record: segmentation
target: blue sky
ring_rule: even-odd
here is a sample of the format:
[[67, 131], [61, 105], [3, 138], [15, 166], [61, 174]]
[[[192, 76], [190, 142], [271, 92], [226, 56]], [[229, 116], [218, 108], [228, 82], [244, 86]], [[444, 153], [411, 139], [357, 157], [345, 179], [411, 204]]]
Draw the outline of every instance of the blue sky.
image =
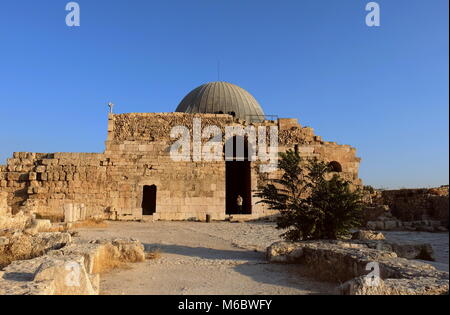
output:
[[45, 152], [103, 152], [106, 135], [108, 100], [116, 103], [116, 112], [171, 112], [190, 90], [205, 82], [217, 80], [217, 60], [221, 62], [221, 79], [237, 84], [252, 93], [262, 105], [267, 114], [298, 118], [302, 125], [311, 127], [325, 139], [355, 146], [362, 161], [360, 174], [365, 183], [383, 188], [436, 186], [449, 183], [448, 0], [380, 0], [381, 14], [381, 28], [368, 28], [365, 23], [367, 0], [213, 0], [78, 0], [81, 10], [81, 27], [71, 29], [65, 25], [65, 5], [70, 1], [54, 0], [0, 0], [0, 164], [16, 151]]

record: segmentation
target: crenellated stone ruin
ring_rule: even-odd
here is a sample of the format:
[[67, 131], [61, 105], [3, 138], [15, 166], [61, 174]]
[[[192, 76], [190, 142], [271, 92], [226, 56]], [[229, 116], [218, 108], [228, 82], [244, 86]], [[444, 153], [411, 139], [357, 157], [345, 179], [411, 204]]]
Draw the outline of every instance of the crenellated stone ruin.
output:
[[[14, 214], [20, 211], [37, 214], [41, 217], [70, 222], [93, 217], [117, 220], [140, 220], [149, 216], [156, 220], [205, 220], [207, 215], [213, 220], [225, 220], [229, 215], [250, 219], [269, 216], [275, 213], [267, 209], [253, 195], [258, 186], [268, 179], [279, 176], [279, 172], [265, 173], [260, 171], [261, 161], [208, 161], [192, 159], [188, 161], [174, 161], [170, 154], [171, 147], [177, 139], [171, 138], [171, 130], [176, 126], [186, 126], [192, 136], [194, 118], [200, 119], [202, 127], [217, 126], [223, 133], [220, 145], [224, 146], [228, 140], [224, 130], [226, 126], [255, 127], [278, 127], [278, 148], [280, 152], [296, 149], [305, 158], [317, 157], [336, 166], [336, 171], [356, 185], [362, 184], [358, 174], [360, 161], [353, 147], [325, 141], [314, 133], [312, 128], [301, 126], [296, 119], [245, 119], [238, 113], [215, 113], [201, 112], [201, 107], [198, 112], [108, 114], [108, 134], [104, 153], [14, 153], [5, 166], [0, 166], [0, 191], [7, 194], [7, 205], [2, 205]], [[238, 194], [242, 195], [244, 203], [242, 212], [232, 207]], [[233, 102], [236, 98], [226, 96], [217, 102]], [[245, 101], [240, 101], [239, 106], [246, 107]]]

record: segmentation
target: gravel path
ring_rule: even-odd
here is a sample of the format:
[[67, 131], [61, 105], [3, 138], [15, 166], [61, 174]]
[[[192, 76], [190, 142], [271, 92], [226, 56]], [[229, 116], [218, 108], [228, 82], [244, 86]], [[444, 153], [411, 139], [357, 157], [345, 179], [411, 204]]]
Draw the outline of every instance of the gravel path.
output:
[[147, 250], [160, 249], [161, 258], [131, 265], [126, 269], [116, 270], [101, 277], [101, 294], [180, 294], [191, 295], [214, 294], [236, 295], [293, 294], [328, 294], [334, 292], [335, 285], [316, 281], [306, 276], [302, 271], [301, 266], [268, 264], [265, 259], [264, 252], [267, 246], [278, 240], [280, 232], [275, 229], [273, 224], [265, 223], [229, 223], [163, 222], [145, 223], [129, 222], [110, 222], [107, 229], [81, 230], [80, 237], [84, 239], [118, 237], [134, 237], [144, 243]]

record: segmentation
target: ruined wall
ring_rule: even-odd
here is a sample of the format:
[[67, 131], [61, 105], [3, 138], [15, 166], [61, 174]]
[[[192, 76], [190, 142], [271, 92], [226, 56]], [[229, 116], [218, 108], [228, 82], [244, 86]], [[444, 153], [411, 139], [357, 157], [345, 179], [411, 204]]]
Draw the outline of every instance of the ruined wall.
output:
[[317, 158], [325, 162], [337, 162], [341, 167], [340, 176], [354, 183], [355, 186], [363, 184], [359, 177], [359, 168], [361, 160], [356, 154], [356, 149], [348, 145], [339, 145], [334, 142], [324, 141], [321, 136], [316, 136], [313, 129], [309, 127], [303, 127], [298, 123], [297, 119], [279, 119], [279, 143], [281, 152], [288, 150], [297, 150], [303, 158]]
[[449, 205], [448, 186], [445, 187], [429, 189], [413, 189], [387, 190], [382, 192], [382, 202], [390, 207], [393, 215], [400, 220], [405, 221], [427, 220], [429, 219], [447, 222], [448, 227], [449, 215]]
[[[208, 213], [215, 219], [225, 219], [226, 188], [225, 183], [225, 161], [208, 162], [204, 161], [176, 162], [170, 156], [170, 149], [175, 140], [169, 136], [173, 126], [186, 126], [193, 135], [193, 118], [201, 118], [202, 128], [211, 125], [218, 126], [223, 133], [222, 146], [227, 140], [225, 136], [225, 127], [230, 125], [247, 127], [246, 123], [227, 115], [170, 113], [140, 113], [138, 114], [109, 114], [108, 119], [108, 136], [104, 153], [14, 153], [13, 158], [9, 159], [6, 166], [0, 166], [0, 190], [8, 194], [8, 204], [14, 213], [20, 210], [38, 213], [43, 216], [63, 219], [70, 221], [95, 216], [121, 220], [134, 220], [143, 218], [142, 206], [144, 186], [157, 185], [155, 219], [171, 220], [204, 219]], [[354, 148], [324, 141], [310, 128], [300, 126], [295, 118], [254, 124], [254, 126], [279, 126], [279, 150], [284, 151], [289, 149], [296, 150], [304, 157], [317, 157], [328, 162], [337, 161], [342, 167], [341, 175], [353, 181], [356, 185], [360, 184], [358, 169], [360, 160], [356, 157]], [[278, 173], [261, 173], [259, 168], [261, 161], [251, 162], [251, 188], [254, 193], [260, 184], [269, 178], [276, 177]], [[274, 214], [258, 203], [259, 199], [252, 197], [253, 210], [250, 219]], [[201, 139], [205, 143], [209, 139]]]
[[109, 189], [114, 189], [114, 183], [108, 182], [106, 176], [106, 168], [103, 154], [93, 153], [55, 153], [51, 154], [29, 153], [14, 153], [14, 158], [8, 159], [5, 172], [0, 173], [2, 190], [9, 193], [8, 201], [14, 213], [22, 210], [64, 220], [64, 205], [85, 205], [89, 210], [91, 216], [103, 214], [107, 201]]
[[[134, 114], [109, 115], [109, 121], [105, 155], [112, 159], [124, 162], [130, 160], [127, 156], [134, 153], [136, 159], [130, 166], [137, 166], [137, 173], [129, 173], [134, 179], [125, 181], [132, 192], [132, 200], [142, 201], [142, 189], [144, 185], [156, 185], [158, 189], [158, 209], [155, 218], [174, 219], [204, 218], [208, 212], [215, 219], [225, 219], [225, 162], [174, 162], [170, 157], [169, 150], [174, 141], [169, 135], [174, 126], [186, 126], [193, 136], [193, 118], [201, 118], [201, 128], [213, 125], [220, 128], [222, 132], [222, 147], [228, 140], [226, 136], [225, 127], [230, 125], [248, 127], [247, 122], [235, 120], [230, 115], [169, 113], [149, 114], [139, 113]], [[358, 171], [360, 159], [356, 157], [356, 150], [348, 145], [340, 146], [331, 142], [325, 142], [319, 137], [315, 136], [311, 128], [302, 128], [296, 119], [282, 119], [251, 124], [257, 126], [279, 126], [279, 151], [298, 150], [303, 157], [315, 157], [329, 162], [338, 161], [342, 167], [341, 175], [359, 185]], [[261, 173], [259, 168], [261, 162], [252, 162], [251, 173], [251, 185], [254, 193], [260, 184], [269, 178], [280, 176], [277, 172], [270, 174]], [[258, 202], [258, 198], [252, 197], [253, 208], [251, 217], [259, 217], [274, 214]], [[136, 204], [135, 215], [139, 215], [141, 209], [140, 204]]]

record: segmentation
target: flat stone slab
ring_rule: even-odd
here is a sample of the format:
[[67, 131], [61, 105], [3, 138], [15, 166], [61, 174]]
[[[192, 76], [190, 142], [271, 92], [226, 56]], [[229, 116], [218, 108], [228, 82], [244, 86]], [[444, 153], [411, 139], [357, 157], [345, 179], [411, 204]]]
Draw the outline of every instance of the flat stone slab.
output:
[[[267, 250], [267, 258], [270, 262], [303, 264], [308, 267], [314, 277], [324, 280], [339, 282], [350, 282], [340, 291], [351, 294], [363, 293], [384, 294], [393, 294], [395, 286], [400, 293], [411, 292], [415, 294], [443, 294], [448, 291], [449, 277], [448, 272], [439, 271], [430, 264], [398, 257], [395, 252], [370, 248], [365, 243], [338, 241], [307, 241], [294, 243], [290, 242], [278, 242], [271, 245]], [[376, 289], [368, 289], [369, 285], [366, 282], [373, 274], [381, 280]], [[376, 269], [379, 272], [368, 274]]]

